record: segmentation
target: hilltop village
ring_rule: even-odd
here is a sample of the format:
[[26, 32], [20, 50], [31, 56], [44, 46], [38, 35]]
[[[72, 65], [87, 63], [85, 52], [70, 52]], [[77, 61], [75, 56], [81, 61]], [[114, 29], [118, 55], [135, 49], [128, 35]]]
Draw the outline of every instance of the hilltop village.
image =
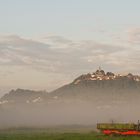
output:
[[77, 84], [82, 81], [91, 80], [110, 80], [125, 79], [137, 81], [139, 82], [140, 80], [140, 76], [131, 74], [131, 73], [126, 74], [128, 75], [115, 74], [111, 72], [106, 72], [99, 67], [100, 68], [91, 74], [92, 73], [90, 73], [82, 75], [77, 78], [72, 82], [75, 84]]

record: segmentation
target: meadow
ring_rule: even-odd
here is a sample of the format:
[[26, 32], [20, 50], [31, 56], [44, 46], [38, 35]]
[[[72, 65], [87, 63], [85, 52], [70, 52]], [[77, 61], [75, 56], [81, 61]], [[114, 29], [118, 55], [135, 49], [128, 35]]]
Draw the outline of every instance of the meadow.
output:
[[11, 129], [7, 130], [1, 130], [0, 133], [0, 140], [140, 140], [140, 137], [136, 136], [105, 136], [98, 132], [90, 131], [89, 130], [85, 131], [85, 129], [80, 131], [78, 130], [72, 130], [66, 129], [62, 131], [62, 129], [58, 130], [60, 129], [32, 129], [34, 130], [28, 129]]

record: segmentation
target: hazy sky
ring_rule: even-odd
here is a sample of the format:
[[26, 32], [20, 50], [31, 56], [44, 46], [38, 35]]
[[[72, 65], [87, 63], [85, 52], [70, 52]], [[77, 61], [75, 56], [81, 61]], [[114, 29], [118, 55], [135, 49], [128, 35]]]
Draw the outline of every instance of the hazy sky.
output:
[[100, 66], [107, 71], [119, 72], [123, 73], [130, 72], [137, 74], [140, 74], [139, 70], [140, 64], [140, 0], [0, 0], [0, 80], [1, 90], [13, 88], [22, 88], [41, 89], [52, 90], [62, 85], [70, 82], [77, 76], [83, 73], [92, 72], [94, 71]]

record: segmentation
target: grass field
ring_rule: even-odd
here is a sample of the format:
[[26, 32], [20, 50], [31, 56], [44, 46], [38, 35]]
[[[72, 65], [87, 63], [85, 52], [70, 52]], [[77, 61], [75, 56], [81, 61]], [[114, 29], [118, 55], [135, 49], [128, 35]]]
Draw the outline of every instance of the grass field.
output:
[[123, 136], [125, 137], [117, 136], [105, 136], [99, 133], [95, 132], [88, 132], [84, 131], [78, 132], [79, 131], [74, 132], [74, 130], [70, 131], [71, 130], [64, 130], [64, 132], [61, 130], [57, 131], [59, 130], [46, 129], [46, 130], [32, 130], [24, 129], [26, 130], [21, 129], [23, 130], [6, 130], [0, 131], [0, 140], [140, 140], [140, 137], [134, 136]]

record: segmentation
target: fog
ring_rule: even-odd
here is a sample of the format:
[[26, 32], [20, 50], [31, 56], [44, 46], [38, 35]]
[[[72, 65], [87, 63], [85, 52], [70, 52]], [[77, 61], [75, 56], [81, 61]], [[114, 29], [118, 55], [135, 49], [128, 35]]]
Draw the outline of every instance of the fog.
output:
[[69, 101], [61, 102], [50, 103], [30, 104], [20, 104], [8, 105], [0, 106], [0, 128], [2, 129], [9, 128], [30, 127], [41, 128], [53, 126], [66, 125], [95, 125], [100, 122], [126, 122], [131, 122], [136, 123], [137, 121], [140, 117], [139, 106], [137, 102], [132, 102], [129, 105], [129, 101], [116, 105], [118, 104], [115, 105], [110, 102], [106, 101], [104, 103], [100, 104], [96, 102], [86, 101], [81, 101], [67, 100]]

